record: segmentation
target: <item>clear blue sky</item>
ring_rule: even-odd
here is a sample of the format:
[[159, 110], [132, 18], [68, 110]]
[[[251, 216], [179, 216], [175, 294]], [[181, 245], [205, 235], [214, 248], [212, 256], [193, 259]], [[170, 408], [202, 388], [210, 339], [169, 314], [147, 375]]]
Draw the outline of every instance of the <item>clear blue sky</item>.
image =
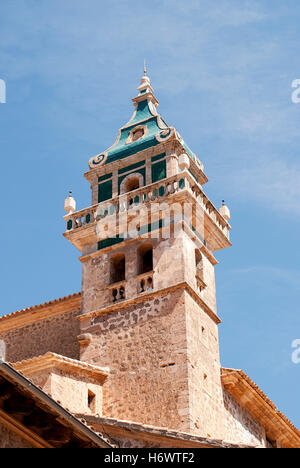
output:
[[299, 298], [300, 294], [299, 252], [300, 178], [300, 106], [291, 102], [291, 82], [300, 77], [299, 56], [300, 3], [296, 1], [192, 0], [129, 1], [115, 0], [2, 0], [0, 4], [0, 77], [7, 83], [7, 104], [0, 104], [1, 196], [1, 314], [75, 292], [81, 288], [81, 272], [78, 251], [64, 239], [63, 203], [69, 189], [73, 189], [79, 209], [90, 205], [90, 187], [82, 175], [88, 168], [88, 159], [112, 144], [121, 125], [127, 122], [132, 112], [131, 97], [135, 96], [145, 58], [156, 95], [160, 102], [160, 112], [170, 125], [174, 125], [204, 164], [210, 181], [204, 188], [207, 194], [218, 207], [224, 197], [232, 212], [232, 237], [233, 247], [217, 254], [219, 264], [216, 269], [218, 309], [223, 322], [220, 327], [221, 357], [224, 366], [244, 369], [294, 423], [300, 426], [299, 384], [300, 366], [291, 363], [291, 342], [300, 336]]

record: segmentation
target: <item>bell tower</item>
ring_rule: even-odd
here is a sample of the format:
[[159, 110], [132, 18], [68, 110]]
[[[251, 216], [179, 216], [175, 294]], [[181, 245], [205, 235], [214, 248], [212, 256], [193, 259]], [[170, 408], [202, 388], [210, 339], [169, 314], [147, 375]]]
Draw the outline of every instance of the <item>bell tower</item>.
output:
[[80, 318], [81, 334], [78, 338], [80, 344], [82, 361], [109, 368], [109, 374], [103, 388], [103, 416], [219, 438], [223, 432], [217, 413], [222, 406], [218, 333], [219, 318], [217, 312], [214, 268], [217, 262], [213, 253], [231, 245], [229, 238], [229, 209], [224, 205], [218, 210], [204, 193], [203, 186], [208, 181], [202, 164], [173, 126], [168, 126], [157, 110], [158, 103], [146, 72], [138, 88], [138, 94], [133, 100], [135, 110], [129, 122], [120, 129], [115, 143], [105, 151], [89, 160], [89, 171], [84, 174], [91, 186], [92, 200], [90, 207], [77, 211], [71, 193], [65, 203], [66, 238], [81, 252], [82, 274], [82, 309]]

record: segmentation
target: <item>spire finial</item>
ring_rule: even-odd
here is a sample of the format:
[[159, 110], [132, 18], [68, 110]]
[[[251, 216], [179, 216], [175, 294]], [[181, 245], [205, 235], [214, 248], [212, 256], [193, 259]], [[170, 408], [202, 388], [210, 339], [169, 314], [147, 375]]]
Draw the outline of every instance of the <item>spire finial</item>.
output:
[[134, 105], [137, 106], [138, 102], [140, 102], [144, 100], [148, 100], [150, 99], [155, 108], [158, 106], [158, 102], [154, 95], [154, 92], [151, 86], [150, 78], [149, 77], [147, 73], [146, 60], [144, 60], [144, 72], [142, 77], [141, 78], [140, 84], [137, 89], [138, 89], [139, 93], [137, 97], [133, 99]]
[[144, 62], [144, 73], [141, 79], [141, 83], [139, 87], [138, 86], [138, 91], [141, 92], [141, 90], [145, 90], [150, 87], [151, 88], [150, 84], [150, 80], [147, 74], [146, 61], [145, 59]]

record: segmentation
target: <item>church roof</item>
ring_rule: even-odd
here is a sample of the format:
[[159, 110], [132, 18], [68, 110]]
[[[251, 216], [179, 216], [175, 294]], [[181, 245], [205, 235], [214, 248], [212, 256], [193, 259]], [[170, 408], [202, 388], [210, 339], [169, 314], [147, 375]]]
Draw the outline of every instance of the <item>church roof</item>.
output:
[[[138, 87], [139, 95], [133, 99], [135, 110], [130, 120], [119, 130], [117, 138], [113, 145], [102, 153], [90, 159], [89, 164], [90, 169], [122, 159], [148, 148], [157, 146], [172, 137], [175, 137], [181, 144], [185, 152], [194, 160], [197, 160], [195, 155], [181, 137], [174, 127], [170, 127], [160, 115], [157, 111], [158, 103], [151, 86], [149, 77], [146, 74], [142, 77], [140, 86]], [[135, 131], [140, 131], [138, 137], [134, 137]]]
[[221, 368], [221, 374], [222, 382], [225, 388], [241, 406], [245, 408], [248, 413], [265, 428], [267, 437], [271, 440], [279, 440], [284, 447], [293, 448], [300, 448], [300, 432], [284, 414], [277, 409], [275, 405], [257, 385], [241, 370], [226, 368]]
[[163, 427], [159, 427], [147, 424], [142, 424], [135, 421], [122, 420], [111, 418], [82, 414], [76, 414], [78, 419], [86, 421], [87, 424], [97, 430], [101, 430], [110, 436], [111, 440], [117, 440], [121, 438], [137, 440], [142, 440], [144, 444], [151, 443], [151, 446], [169, 448], [217, 448], [221, 449], [228, 448], [237, 448], [241, 449], [256, 448], [254, 445], [243, 443], [236, 443], [220, 439], [214, 439], [208, 436], [206, 437], [198, 435], [194, 435], [188, 432], [178, 431]]
[[80, 309], [81, 303], [81, 291], [73, 294], [46, 302], [42, 304], [36, 305], [23, 309], [4, 315], [0, 316], [0, 331], [3, 332], [11, 328], [22, 326], [32, 322], [34, 320], [38, 320], [52, 316], [66, 311], [67, 310], [75, 310]]

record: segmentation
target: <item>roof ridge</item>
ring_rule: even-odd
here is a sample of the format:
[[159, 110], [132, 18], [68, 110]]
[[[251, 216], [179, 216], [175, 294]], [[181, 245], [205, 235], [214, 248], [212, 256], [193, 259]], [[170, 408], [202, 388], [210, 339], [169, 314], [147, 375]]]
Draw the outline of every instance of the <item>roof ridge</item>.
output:
[[272, 409], [292, 430], [296, 432], [299, 437], [300, 437], [300, 432], [298, 428], [282, 413], [268, 396], [259, 387], [242, 369], [237, 369], [225, 368], [221, 367], [221, 372], [226, 371], [224, 372], [229, 371], [233, 373], [236, 373], [240, 375], [258, 394]]
[[8, 314], [0, 316], [0, 321], [4, 320], [5, 319], [17, 316], [22, 314], [25, 313], [40, 309], [56, 304], [63, 302], [72, 298], [81, 297], [81, 291], [76, 293], [72, 294], [59, 298], [55, 299], [36, 305], [32, 306], [12, 312]]

